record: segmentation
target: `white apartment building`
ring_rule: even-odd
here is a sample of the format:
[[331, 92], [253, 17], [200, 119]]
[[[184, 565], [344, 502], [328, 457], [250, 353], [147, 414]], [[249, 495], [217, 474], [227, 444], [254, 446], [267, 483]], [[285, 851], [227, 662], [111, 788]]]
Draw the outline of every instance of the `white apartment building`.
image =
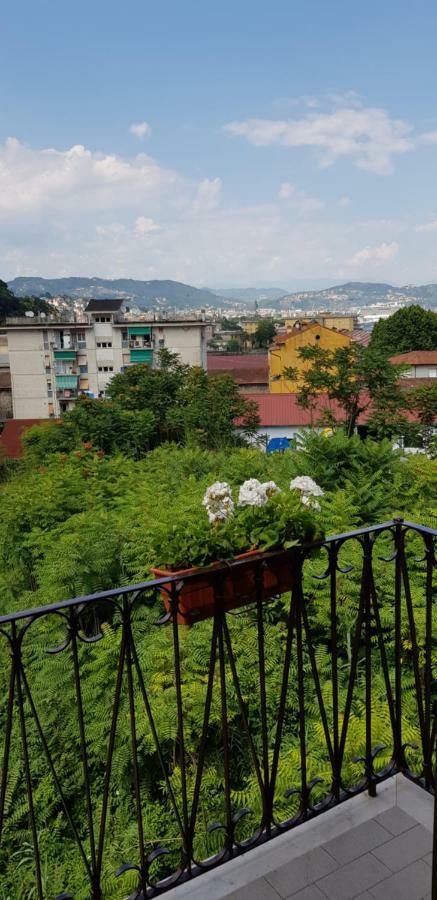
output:
[[206, 336], [207, 324], [199, 320], [147, 321], [130, 321], [123, 314], [123, 303], [119, 300], [91, 300], [85, 310], [84, 321], [57, 321], [41, 318], [9, 319], [6, 324], [12, 387], [13, 414], [16, 419], [56, 417], [71, 408], [80, 394], [98, 398], [104, 397], [107, 386], [114, 374], [124, 371], [127, 366], [138, 363], [156, 366], [158, 350], [166, 349], [179, 354], [181, 362], [206, 368]]

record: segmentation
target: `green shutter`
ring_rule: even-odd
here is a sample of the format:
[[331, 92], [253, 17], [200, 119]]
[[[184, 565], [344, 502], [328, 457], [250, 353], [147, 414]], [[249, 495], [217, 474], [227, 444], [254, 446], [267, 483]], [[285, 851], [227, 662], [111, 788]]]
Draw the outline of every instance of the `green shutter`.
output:
[[153, 356], [153, 351], [150, 349], [131, 349], [130, 354], [130, 359], [131, 363], [145, 363], [152, 366]]
[[78, 383], [78, 375], [56, 375], [56, 387], [60, 389], [77, 389]]
[[150, 326], [133, 326], [128, 328], [128, 335], [131, 336], [140, 335], [144, 335], [150, 337], [151, 333], [151, 329]]
[[54, 358], [61, 360], [75, 360], [76, 356], [76, 350], [68, 350], [62, 349], [60, 350], [54, 350]]

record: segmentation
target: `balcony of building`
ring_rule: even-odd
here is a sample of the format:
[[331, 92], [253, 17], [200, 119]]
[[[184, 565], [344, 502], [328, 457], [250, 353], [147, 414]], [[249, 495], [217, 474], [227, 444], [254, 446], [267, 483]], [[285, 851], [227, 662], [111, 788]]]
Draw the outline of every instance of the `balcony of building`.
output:
[[[436, 778], [436, 530], [397, 520], [274, 553], [254, 555], [207, 569], [174, 574], [0, 617], [0, 639], [8, 646], [8, 689], [1, 699], [2, 759], [0, 791], [0, 829], [10, 840], [19, 821], [19, 840], [25, 828], [33, 854], [34, 896], [40, 898], [88, 896], [95, 900], [126, 897], [139, 900], [164, 894], [171, 900], [232, 897], [236, 900], [353, 900], [437, 900], [436, 848], [432, 841]], [[57, 831], [74, 863], [75, 883], [52, 886], [45, 877], [46, 840], [38, 806], [42, 788], [52, 792]], [[70, 686], [75, 700], [67, 705], [78, 739], [68, 746], [56, 706]], [[117, 810], [129, 810], [132, 829], [128, 852], [118, 829]], [[19, 811], [13, 808], [15, 762], [22, 758], [23, 794]], [[88, 675], [110, 661], [110, 677], [100, 680], [98, 697], [90, 693]], [[151, 636], [157, 636], [160, 651], [148, 652]], [[99, 762], [90, 756], [99, 732]], [[36, 766], [28, 744], [41, 748]]]

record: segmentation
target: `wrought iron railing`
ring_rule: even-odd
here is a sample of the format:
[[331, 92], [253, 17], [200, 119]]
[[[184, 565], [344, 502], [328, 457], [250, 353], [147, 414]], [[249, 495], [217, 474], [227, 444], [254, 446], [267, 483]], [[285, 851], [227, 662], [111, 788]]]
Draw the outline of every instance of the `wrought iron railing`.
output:
[[[247, 560], [217, 567], [212, 574], [215, 613], [210, 619], [181, 624], [180, 597], [199, 575], [166, 577], [0, 617], [4, 695], [1, 700], [0, 866], [9, 864], [4, 852], [17, 853], [25, 832], [29, 834], [32, 897], [126, 897], [151, 897], [253, 848], [365, 790], [373, 797], [382, 781], [400, 772], [430, 793], [435, 793], [436, 588], [434, 578], [437, 530], [397, 520], [288, 550], [290, 593], [265, 600], [263, 571], [275, 554], [254, 558], [255, 588], [233, 611], [225, 611], [224, 579], [236, 581]], [[44, 857], [51, 852], [47, 832], [53, 829], [70, 862], [77, 883], [60, 884]], [[17, 885], [24, 873], [17, 867]]]

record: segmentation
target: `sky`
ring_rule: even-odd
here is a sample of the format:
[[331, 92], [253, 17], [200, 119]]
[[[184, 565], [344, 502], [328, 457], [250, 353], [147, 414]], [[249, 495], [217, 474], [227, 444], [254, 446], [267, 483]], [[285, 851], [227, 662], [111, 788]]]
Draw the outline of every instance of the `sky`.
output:
[[219, 0], [104, 0], [55, 0], [13, 0], [0, 12], [0, 277], [8, 281], [18, 275], [165, 278], [214, 287], [275, 286], [292, 291], [353, 280], [386, 281], [396, 284], [437, 282], [437, 5], [434, 0], [366, 0], [366, 4], [340, 0]]

